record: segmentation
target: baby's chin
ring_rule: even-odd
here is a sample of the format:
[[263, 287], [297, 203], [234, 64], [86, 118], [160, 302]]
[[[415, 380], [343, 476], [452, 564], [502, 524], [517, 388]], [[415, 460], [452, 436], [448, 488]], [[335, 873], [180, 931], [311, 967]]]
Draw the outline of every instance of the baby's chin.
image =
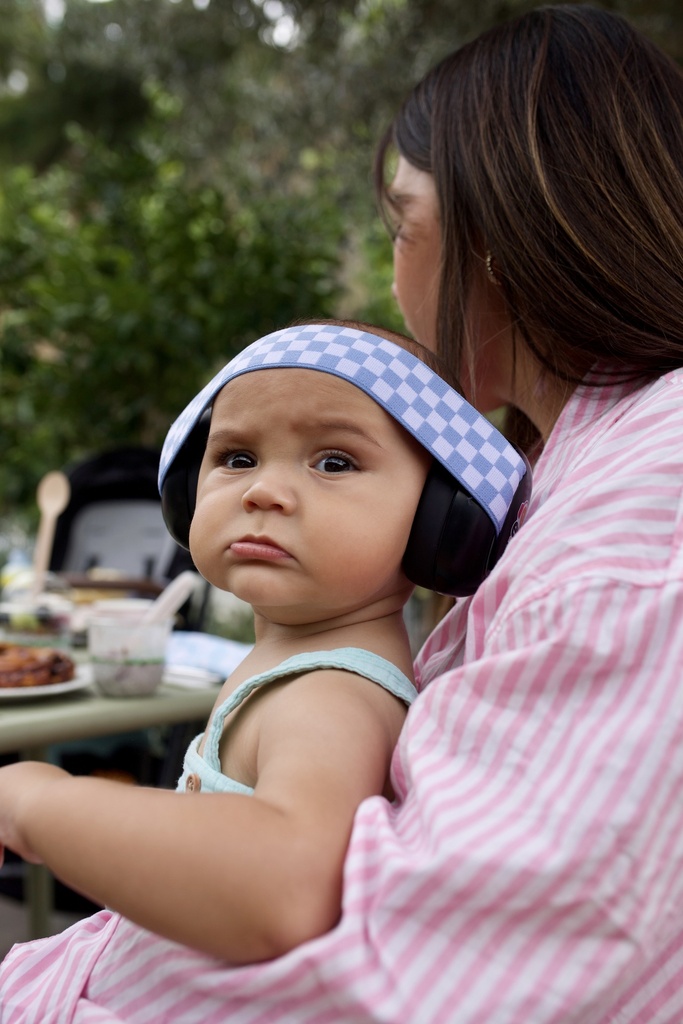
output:
[[331, 607], [318, 604], [311, 606], [282, 607], [270, 605], [253, 605], [255, 624], [259, 623], [276, 627], [287, 628], [306, 633], [329, 631], [372, 623], [392, 615], [403, 614], [403, 609], [414, 588], [406, 579], [405, 585], [400, 591], [382, 596], [375, 600], [358, 604], [341, 605]]

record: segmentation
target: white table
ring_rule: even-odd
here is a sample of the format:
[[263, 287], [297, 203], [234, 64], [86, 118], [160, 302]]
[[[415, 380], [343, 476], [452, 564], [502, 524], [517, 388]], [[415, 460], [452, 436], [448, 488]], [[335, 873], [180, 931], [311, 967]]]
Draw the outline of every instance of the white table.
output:
[[[179, 724], [208, 718], [219, 690], [219, 685], [208, 688], [184, 688], [179, 686], [163, 685], [152, 695], [144, 697], [113, 698], [100, 696], [90, 687], [67, 694], [21, 701], [0, 703], [0, 753], [18, 753], [22, 759], [45, 760], [48, 746], [57, 743], [108, 735], [156, 726]], [[27, 865], [27, 904], [30, 936], [34, 938], [50, 934], [50, 918], [52, 907], [52, 876], [43, 866]]]

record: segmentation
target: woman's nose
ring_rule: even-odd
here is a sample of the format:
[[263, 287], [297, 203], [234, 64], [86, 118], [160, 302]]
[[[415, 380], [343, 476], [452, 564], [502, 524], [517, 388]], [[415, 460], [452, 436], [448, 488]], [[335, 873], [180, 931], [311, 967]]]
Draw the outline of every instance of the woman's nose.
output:
[[296, 500], [292, 486], [283, 479], [281, 474], [272, 472], [259, 474], [258, 478], [253, 480], [244, 493], [242, 499], [243, 508], [248, 512], [260, 510], [274, 510], [289, 514], [295, 509]]

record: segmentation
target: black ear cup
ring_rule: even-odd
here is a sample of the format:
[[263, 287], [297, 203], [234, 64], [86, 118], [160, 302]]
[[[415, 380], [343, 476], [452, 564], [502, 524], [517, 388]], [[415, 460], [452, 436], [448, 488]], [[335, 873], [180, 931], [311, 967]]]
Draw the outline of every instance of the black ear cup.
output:
[[473, 594], [492, 569], [504, 550], [509, 539], [518, 529], [531, 493], [531, 473], [529, 467], [514, 496], [500, 534], [496, 535], [492, 520], [482, 506], [464, 490], [443, 466], [435, 461], [430, 469], [416, 512], [403, 561], [403, 569], [410, 581], [427, 589], [451, 596], [467, 596]]
[[198, 477], [208, 438], [211, 414], [210, 410], [206, 410], [185, 441], [170, 466], [163, 484], [161, 494], [162, 513], [169, 532], [175, 541], [185, 549], [189, 549], [189, 532], [196, 505]]

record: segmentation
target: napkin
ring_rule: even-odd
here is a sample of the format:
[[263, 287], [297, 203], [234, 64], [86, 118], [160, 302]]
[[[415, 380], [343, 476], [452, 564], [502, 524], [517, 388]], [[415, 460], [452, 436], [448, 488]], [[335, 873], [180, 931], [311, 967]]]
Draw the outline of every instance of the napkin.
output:
[[[210, 634], [190, 631], [173, 631], [169, 638], [166, 651], [166, 665], [167, 675], [174, 677], [173, 682], [180, 682], [184, 669], [202, 670], [205, 685], [212, 685], [227, 678], [249, 652], [253, 646]], [[188, 672], [188, 678], [195, 678], [194, 686], [201, 677], [196, 673]]]

